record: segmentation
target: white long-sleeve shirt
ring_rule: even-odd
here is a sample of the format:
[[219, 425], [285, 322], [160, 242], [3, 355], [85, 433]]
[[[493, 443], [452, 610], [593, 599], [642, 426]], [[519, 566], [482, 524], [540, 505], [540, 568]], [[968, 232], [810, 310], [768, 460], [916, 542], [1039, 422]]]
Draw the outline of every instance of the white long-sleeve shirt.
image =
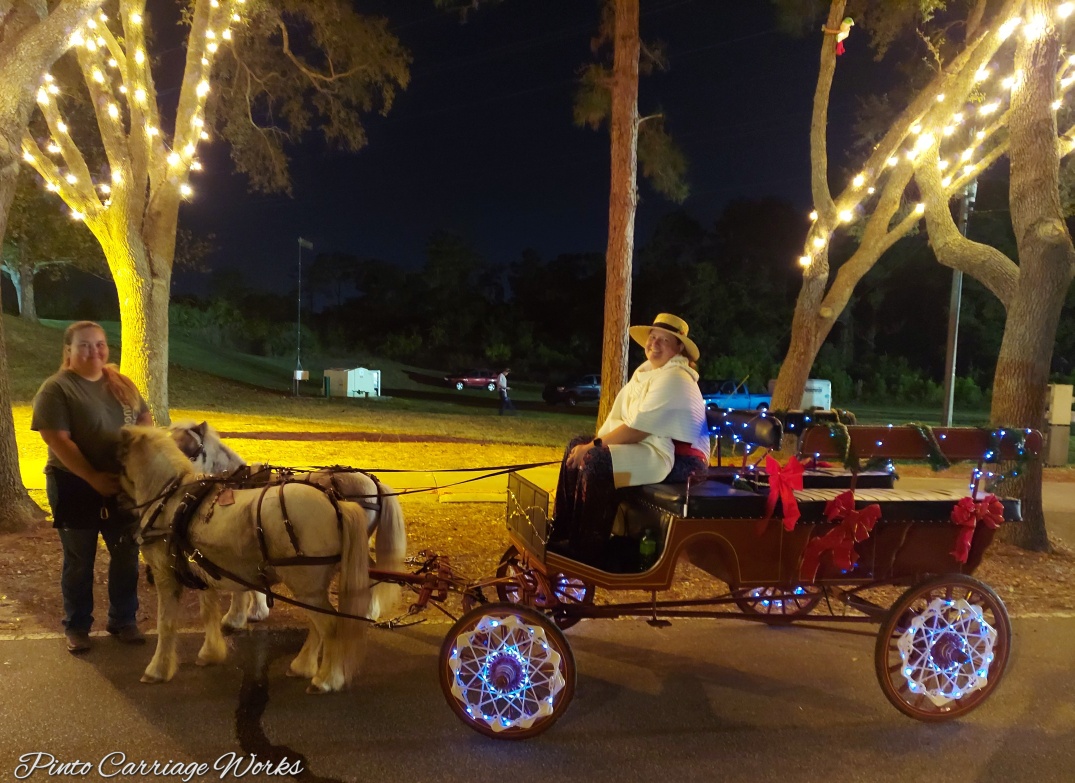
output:
[[608, 434], [622, 424], [650, 434], [637, 444], [609, 444], [613, 463], [615, 487], [619, 488], [660, 482], [666, 478], [674, 463], [674, 440], [684, 442], [705, 454], [709, 453], [709, 436], [706, 424], [705, 404], [697, 384], [698, 376], [685, 357], [677, 356], [655, 370], [648, 361], [639, 367], [616, 397], [611, 411], [599, 430], [598, 437]]

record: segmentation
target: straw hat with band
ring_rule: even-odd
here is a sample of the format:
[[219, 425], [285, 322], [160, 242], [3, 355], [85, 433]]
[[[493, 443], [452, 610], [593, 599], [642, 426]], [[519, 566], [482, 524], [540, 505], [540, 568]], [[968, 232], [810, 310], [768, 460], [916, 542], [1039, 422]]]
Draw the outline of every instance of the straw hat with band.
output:
[[672, 314], [666, 313], [661, 313], [656, 316], [652, 325], [637, 325], [629, 328], [629, 335], [635, 342], [644, 347], [652, 329], [662, 329], [673, 335], [685, 346], [687, 357], [692, 361], [697, 361], [700, 354], [698, 347], [687, 335], [689, 331], [689, 326], [684, 320]]

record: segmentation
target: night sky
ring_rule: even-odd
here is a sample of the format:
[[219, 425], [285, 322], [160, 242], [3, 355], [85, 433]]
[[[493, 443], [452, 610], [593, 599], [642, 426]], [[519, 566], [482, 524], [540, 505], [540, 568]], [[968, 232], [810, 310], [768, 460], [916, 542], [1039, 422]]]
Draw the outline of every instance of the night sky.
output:
[[[431, 0], [355, 0], [362, 12], [384, 14], [413, 57], [412, 80], [387, 117], [366, 117], [369, 145], [356, 154], [335, 153], [314, 137], [293, 149], [293, 197], [247, 193], [245, 179], [231, 173], [226, 149], [205, 148], [200, 154], [208, 169], [194, 181], [196, 196], [181, 212], [181, 226], [216, 234], [219, 250], [210, 261], [214, 269], [242, 269], [250, 284], [283, 292], [294, 288], [299, 235], [315, 243], [315, 252], [304, 251], [304, 264], [320, 252], [343, 252], [419, 267], [429, 233], [440, 228], [461, 234], [485, 257], [500, 264], [514, 261], [529, 247], [547, 259], [566, 252], [604, 252], [607, 235], [609, 171], [609, 134], [572, 124], [572, 98], [579, 68], [592, 60], [589, 44], [600, 17], [597, 0], [512, 0], [472, 13], [462, 25], [456, 15], [436, 10]], [[664, 110], [668, 129], [688, 154], [691, 195], [683, 207], [708, 226], [731, 198], [777, 195], [809, 209], [808, 127], [818, 59], [818, 35], [794, 40], [778, 32], [768, 2], [720, 0], [642, 0], [642, 39], [663, 41], [671, 69], [642, 78], [639, 106], [642, 115]], [[852, 105], [839, 91], [854, 78], [854, 58], [870, 59], [864, 37], [840, 61], [830, 118], [835, 126], [848, 127]], [[644, 243], [661, 215], [677, 207], [642, 184], [635, 244]], [[176, 290], [203, 287], [186, 275], [177, 276]]]

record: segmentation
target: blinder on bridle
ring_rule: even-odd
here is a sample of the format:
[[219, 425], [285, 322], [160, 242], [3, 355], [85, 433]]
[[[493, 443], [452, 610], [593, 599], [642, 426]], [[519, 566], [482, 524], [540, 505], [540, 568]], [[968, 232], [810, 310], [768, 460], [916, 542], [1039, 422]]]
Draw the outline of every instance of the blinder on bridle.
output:
[[204, 437], [197, 436], [195, 428], [186, 428], [182, 430], [183, 436], [182, 441], [177, 443], [181, 451], [188, 459], [192, 463], [196, 462], [205, 452], [205, 444]]

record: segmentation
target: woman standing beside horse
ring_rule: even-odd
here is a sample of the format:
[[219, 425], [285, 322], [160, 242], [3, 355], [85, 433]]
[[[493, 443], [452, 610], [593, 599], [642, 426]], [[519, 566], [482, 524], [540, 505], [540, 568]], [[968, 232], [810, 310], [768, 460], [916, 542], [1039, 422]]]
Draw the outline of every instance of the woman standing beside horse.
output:
[[121, 427], [128, 424], [152, 425], [152, 416], [133, 382], [110, 363], [107, 339], [101, 326], [88, 320], [72, 323], [64, 333], [62, 361], [58, 372], [44, 382], [34, 397], [31, 430], [38, 431], [48, 447], [46, 490], [64, 553], [61, 581], [65, 615], [64, 624], [68, 651], [78, 655], [91, 648], [89, 632], [93, 622], [93, 572], [99, 534], [104, 539], [109, 552], [109, 611], [106, 629], [124, 643], [139, 644], [146, 640], [137, 626], [138, 546], [133, 537], [133, 517], [117, 508], [116, 497], [120, 489], [116, 453]]

